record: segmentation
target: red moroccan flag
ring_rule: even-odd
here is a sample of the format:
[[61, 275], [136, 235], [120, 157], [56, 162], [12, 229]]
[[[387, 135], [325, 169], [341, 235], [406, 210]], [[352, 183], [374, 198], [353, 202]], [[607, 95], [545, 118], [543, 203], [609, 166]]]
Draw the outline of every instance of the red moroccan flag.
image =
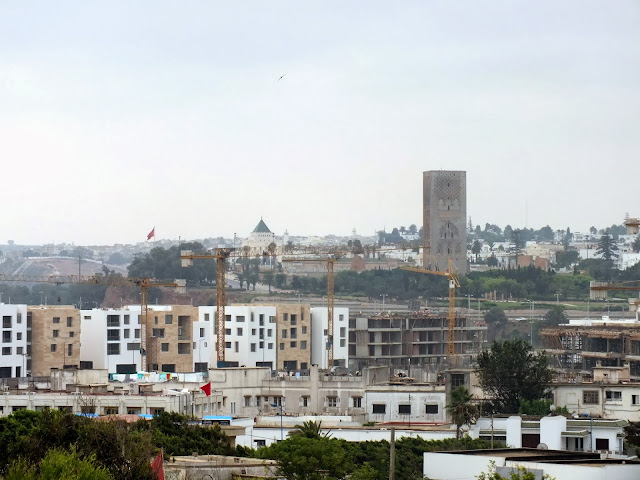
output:
[[149, 234], [148, 233], [147, 240], [149, 240], [155, 236], [155, 227], [153, 227], [153, 228]]
[[151, 465], [152, 471], [156, 474], [156, 478], [159, 480], [163, 480], [165, 479], [164, 475], [163, 464], [163, 455], [161, 451], [156, 458], [152, 461]]
[[206, 384], [200, 387], [200, 389], [207, 395], [205, 396], [210, 396], [211, 394], [211, 382], [210, 382]]

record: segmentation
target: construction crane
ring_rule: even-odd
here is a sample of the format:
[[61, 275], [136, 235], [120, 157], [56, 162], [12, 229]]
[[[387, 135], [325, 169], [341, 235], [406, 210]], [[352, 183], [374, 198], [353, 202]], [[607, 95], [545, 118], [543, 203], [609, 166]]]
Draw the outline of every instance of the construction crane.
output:
[[150, 371], [150, 365], [146, 364], [146, 352], [148, 317], [148, 291], [150, 287], [174, 287], [179, 294], [186, 293], [186, 280], [181, 279], [177, 279], [172, 283], [163, 283], [155, 282], [149, 278], [144, 278], [113, 276], [84, 276], [72, 275], [50, 276], [8, 275], [0, 274], [0, 281], [22, 282], [29, 283], [53, 283], [57, 285], [66, 284], [89, 284], [113, 286], [133, 286], [140, 287], [141, 291], [140, 297], [142, 322], [141, 323], [141, 362], [140, 369]]
[[326, 263], [327, 271], [327, 301], [328, 327], [327, 336], [328, 336], [326, 348], [328, 352], [328, 368], [332, 368], [334, 365], [334, 344], [333, 339], [334, 335], [334, 318], [335, 288], [334, 265], [338, 258], [307, 259], [283, 258], [281, 262], [313, 262], [317, 263], [321, 262]]
[[217, 346], [216, 344], [217, 358], [217, 367], [222, 369], [225, 365], [225, 316], [226, 294], [226, 260], [231, 256], [235, 249], [231, 248], [216, 248], [212, 253], [194, 254], [193, 251], [187, 250], [181, 251], [181, 261], [182, 267], [192, 267], [194, 259], [216, 259], [216, 306]]
[[402, 270], [434, 275], [444, 276], [449, 279], [449, 297], [448, 320], [448, 335], [446, 357], [450, 362], [456, 354], [454, 342], [455, 338], [455, 289], [460, 288], [460, 284], [457, 275], [454, 271], [454, 265], [450, 258], [448, 261], [448, 268], [446, 272], [434, 270], [428, 270], [417, 267], [403, 266], [399, 268]]

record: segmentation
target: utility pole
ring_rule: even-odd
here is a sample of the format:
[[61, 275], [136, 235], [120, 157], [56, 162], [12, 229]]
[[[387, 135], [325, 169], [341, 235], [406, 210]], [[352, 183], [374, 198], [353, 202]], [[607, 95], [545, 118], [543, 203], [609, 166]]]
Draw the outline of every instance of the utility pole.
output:
[[557, 293], [555, 294], [556, 298], [556, 302], [558, 306], [559, 304], [559, 296], [561, 295], [560, 293]]
[[395, 480], [395, 428], [391, 428], [390, 447], [390, 451], [389, 472], [389, 480]]

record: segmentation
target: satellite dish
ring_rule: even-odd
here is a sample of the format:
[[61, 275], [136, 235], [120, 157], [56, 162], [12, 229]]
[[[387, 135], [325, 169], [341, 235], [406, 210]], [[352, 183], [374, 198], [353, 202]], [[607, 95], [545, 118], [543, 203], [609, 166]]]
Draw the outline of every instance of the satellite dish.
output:
[[542, 450], [548, 450], [548, 446], [544, 443], [539, 443], [536, 448]]
[[554, 412], [556, 409], [556, 407], [553, 403], [549, 408], [551, 412]]

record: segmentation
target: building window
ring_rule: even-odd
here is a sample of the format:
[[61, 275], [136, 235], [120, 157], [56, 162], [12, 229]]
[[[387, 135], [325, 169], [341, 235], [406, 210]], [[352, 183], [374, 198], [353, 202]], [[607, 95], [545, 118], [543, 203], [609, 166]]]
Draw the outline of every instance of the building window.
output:
[[189, 354], [190, 352], [190, 343], [178, 343], [178, 354]]
[[50, 351], [52, 352], [56, 352], [56, 346], [57, 348], [56, 344], [51, 344], [50, 347]]
[[237, 342], [234, 342], [234, 348], [236, 353], [240, 352], [239, 351], [239, 342], [235, 341]]
[[288, 313], [283, 313], [283, 321], [288, 321]]
[[372, 413], [375, 414], [385, 414], [386, 412], [386, 404], [373, 404], [372, 407]]
[[267, 337], [271, 337], [272, 335], [272, 329], [267, 329]]
[[22, 355], [23, 353], [23, 347], [17, 347], [16, 350], [16, 354], [18, 355]]
[[451, 387], [454, 388], [461, 386], [465, 386], [465, 374], [451, 374]]
[[225, 348], [229, 348], [229, 350], [232, 346], [232, 343], [230, 342], [225, 342]]
[[169, 343], [161, 343], [161, 351], [164, 352], [168, 352], [169, 350]]
[[309, 407], [310, 399], [310, 397], [308, 396], [302, 396], [301, 399], [301, 406], [304, 407]]
[[120, 340], [120, 330], [116, 329], [111, 329], [107, 330], [107, 340], [110, 341], [116, 341]]
[[622, 392], [620, 391], [615, 391], [607, 390], [605, 393], [606, 397], [606, 401], [621, 401], [622, 399]]
[[341, 314], [339, 316], [339, 321], [344, 321], [344, 316], [345, 315]]
[[307, 333], [307, 327], [302, 325], [301, 330], [302, 335], [306, 335]]
[[134, 338], [140, 338], [140, 329], [135, 329], [134, 336]]
[[10, 316], [3, 316], [3, 328], [11, 328], [12, 326], [12, 317]]
[[[12, 339], [11, 338], [11, 331], [3, 331], [2, 342], [5, 343], [11, 343]], [[58, 336], [54, 333], [53, 337], [57, 337]], [[54, 332], [57, 332], [57, 330], [54, 330]]]
[[282, 342], [281, 344], [280, 342], [279, 348], [280, 350], [284, 350], [285, 346], [286, 345]]
[[119, 315], [107, 315], [107, 327], [119, 327], [120, 325], [120, 319]]
[[297, 338], [297, 328], [291, 328], [290, 331], [290, 338], [293, 339]]
[[130, 338], [130, 330], [128, 329], [124, 329], [123, 332], [123, 338], [127, 339]]
[[73, 344], [68, 344], [67, 347], [67, 356], [72, 356], [73, 354]]
[[354, 409], [355, 408], [362, 408], [362, 397], [356, 396], [358, 397], [352, 397], [352, 401]]
[[583, 392], [583, 404], [598, 404], [599, 402], [599, 392], [596, 390], [586, 390], [584, 391]]
[[340, 330], [340, 337], [342, 338], [346, 337], [346, 327], [341, 327]]
[[297, 321], [297, 316], [294, 314], [292, 314], [290, 318], [290, 324], [292, 325], [296, 325]]
[[271, 349], [269, 350], [273, 349], [273, 343], [268, 343], [268, 349]]
[[640, 395], [632, 395], [632, 405], [636, 405], [640, 404]]
[[346, 345], [346, 339], [342, 338], [341, 340], [340, 338], [340, 347], [345, 347]]
[[204, 328], [200, 328], [199, 331], [200, 338], [206, 337], [205, 336], [205, 330]]
[[169, 314], [166, 314], [165, 317], [165, 325], [167, 325], [172, 324], [173, 318], [173, 316]]
[[232, 334], [231, 332], [231, 328], [225, 328], [225, 335], [229, 335], [228, 336]]
[[127, 350], [130, 351], [139, 351], [140, 349], [140, 343], [134, 342], [129, 342], [131, 343], [127, 343]]
[[327, 406], [330, 407], [337, 407], [338, 405], [338, 397], [336, 396], [328, 396], [327, 399]]
[[72, 327], [73, 325], [73, 317], [67, 317], [67, 327]]
[[225, 322], [231, 322], [232, 320], [232, 316], [230, 315], [225, 315]]
[[205, 313], [204, 316], [204, 320], [206, 321], [210, 321], [210, 315], [209, 313]]
[[250, 351], [252, 352], [256, 352], [256, 345], [255, 343], [251, 343], [250, 347]]
[[245, 317], [243, 316], [236, 316], [236, 321], [239, 322], [245, 322]]
[[260, 326], [264, 326], [264, 314], [259, 314], [259, 324]]
[[290, 344], [290, 348], [297, 348], [297, 342], [295, 341], [291, 341]]
[[284, 329], [282, 331], [282, 338], [285, 339], [287, 338], [287, 331], [288, 330]]
[[398, 413], [402, 415], [410, 415], [411, 413], [411, 405], [409, 404], [402, 404], [398, 405]]
[[53, 317], [53, 319], [52, 320], [54, 324], [56, 324], [60, 323], [60, 317]]
[[[53, 338], [58, 338], [59, 336], [59, 330], [53, 330], [52, 333]], [[10, 342], [11, 341], [10, 336], [10, 332], [3, 332], [3, 342], [5, 342], [4, 334], [7, 333], [9, 333], [9, 339], [6, 341]]]
[[429, 404], [425, 405], [425, 413], [428, 414], [438, 414], [439, 410], [439, 406], [436, 404]]
[[275, 316], [269, 316], [269, 323], [275, 323]]
[[242, 336], [243, 334], [243, 328], [237, 328], [237, 336]]
[[124, 315], [124, 323], [125, 325], [129, 325], [130, 323], [130, 315]]
[[244, 406], [247, 407], [251, 407], [251, 396], [244, 396]]
[[2, 347], [2, 355], [11, 355], [12, 349], [11, 347]]
[[163, 328], [155, 328], [153, 329], [152, 330], [152, 336], [155, 337], [160, 338], [164, 338], [165, 333], [165, 329]]
[[305, 350], [303, 349], [307, 349], [307, 341], [301, 341], [300, 344], [300, 349]]
[[118, 343], [108, 343], [107, 346], [107, 355], [119, 355], [120, 353], [120, 344]]

